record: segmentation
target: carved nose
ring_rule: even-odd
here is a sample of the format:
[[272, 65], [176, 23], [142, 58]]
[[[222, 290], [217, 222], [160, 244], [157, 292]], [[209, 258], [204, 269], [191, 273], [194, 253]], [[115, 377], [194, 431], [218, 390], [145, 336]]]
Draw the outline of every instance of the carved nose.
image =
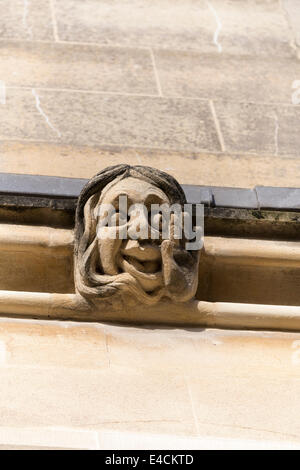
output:
[[130, 217], [127, 235], [135, 241], [138, 240], [144, 240], [149, 238], [149, 228], [148, 217], [141, 211], [140, 211], [137, 217], [136, 213], [133, 213]]

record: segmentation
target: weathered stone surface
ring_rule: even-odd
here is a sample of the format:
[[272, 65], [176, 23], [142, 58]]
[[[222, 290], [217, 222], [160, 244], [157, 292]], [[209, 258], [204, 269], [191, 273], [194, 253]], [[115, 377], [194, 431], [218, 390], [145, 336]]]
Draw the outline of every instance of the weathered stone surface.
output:
[[[1, 426], [14, 428], [16, 437], [18, 428], [39, 430], [45, 445], [53, 446], [54, 442], [46, 432], [48, 427], [57, 427], [59, 432], [66, 432], [61, 437], [66, 446], [74, 431], [102, 432], [107, 431], [150, 433], [154, 434], [216, 437], [238, 439], [262, 439], [265, 445], [275, 440], [284, 443], [293, 442], [299, 445], [300, 439], [299, 411], [298, 350], [299, 334], [239, 332], [159, 329], [65, 323], [4, 320], [0, 324], [1, 358], [0, 372], [2, 389], [0, 398]], [[35, 441], [23, 434], [23, 445], [32, 445]], [[86, 445], [95, 445], [90, 434], [90, 442], [82, 441]]]
[[74, 292], [73, 267], [72, 259], [67, 255], [63, 256], [43, 255], [43, 253], [39, 253], [3, 251], [1, 249], [0, 268], [0, 282], [1, 290], [45, 292], [59, 293]]
[[299, 135], [298, 128], [300, 116], [300, 108], [292, 105], [278, 107], [269, 105], [246, 103], [236, 103], [228, 101], [224, 102], [215, 102], [216, 111], [220, 122], [224, 138], [226, 150], [230, 152], [244, 152], [258, 154], [266, 154], [278, 156], [299, 156]]
[[[298, 63], [292, 41], [298, 36], [297, 1], [282, 1], [289, 18], [277, 0], [220, 1], [165, 0], [122, 2], [88, 0], [14, 1], [2, 0], [0, 7], [0, 39], [7, 48], [7, 39], [51, 41], [46, 46], [28, 44], [21, 48], [9, 44], [9, 55], [18, 58], [0, 61], [0, 81], [7, 83], [6, 104], [0, 103], [0, 171], [65, 176], [89, 177], [106, 166], [119, 163], [146, 164], [170, 172], [182, 183], [254, 187], [258, 185], [299, 186], [299, 106], [290, 106], [292, 84], [298, 77]], [[109, 443], [109, 432], [116, 432], [118, 439], [132, 442], [138, 434], [151, 433], [168, 447], [157, 434], [223, 438], [274, 440], [299, 443], [299, 335], [163, 329], [123, 328], [105, 326], [3, 321], [0, 325], [1, 426], [0, 448], [10, 435], [10, 446], [34, 446], [97, 447]], [[299, 300], [299, 275], [294, 256], [285, 258], [285, 241], [278, 246], [279, 258], [267, 262], [258, 247], [249, 262], [256, 266], [239, 269], [233, 265], [243, 245], [232, 239], [226, 244], [223, 237], [221, 245], [212, 244], [213, 269], [210, 275], [211, 289], [206, 298], [221, 300], [253, 301], [296, 304]], [[6, 288], [13, 288], [16, 281], [20, 289], [63, 292], [71, 280], [67, 259], [20, 252], [13, 259], [5, 249], [1, 254], [1, 283]], [[239, 234], [250, 234], [246, 224], [266, 218], [275, 233], [279, 223], [288, 225], [293, 216], [297, 228], [298, 214], [275, 213], [272, 220], [260, 211], [252, 211], [252, 220], [248, 212]], [[95, 46], [51, 44], [54, 39], [103, 44], [110, 53], [103, 52], [95, 73], [91, 57]], [[122, 93], [122, 97], [81, 92], [82, 74], [71, 66], [71, 54], [85, 63], [87, 76], [84, 85], [91, 90]], [[77, 93], [45, 92], [37, 87], [76, 88]], [[127, 98], [125, 93], [150, 94], [161, 92], [163, 96], [155, 98]], [[232, 229], [233, 214], [223, 212], [222, 224]], [[216, 113], [212, 120], [211, 110], [201, 98], [214, 100]], [[147, 51], [142, 47], [157, 47], [152, 66]], [[9, 86], [29, 86], [28, 91], [11, 90]], [[51, 59], [51, 50], [64, 51], [56, 54], [57, 62]], [[221, 152], [220, 136], [224, 138], [226, 151]], [[253, 102], [272, 102], [275, 106], [258, 105]], [[51, 19], [50, 4], [55, 7], [55, 16]], [[202, 77], [209, 77], [211, 83], [204, 85]], [[26, 85], [14, 73], [20, 71]], [[180, 54], [176, 49], [195, 51]], [[265, 65], [257, 58], [264, 55]], [[41, 223], [40, 213], [34, 223]], [[153, 72], [158, 72], [155, 85]], [[162, 49], [169, 50], [168, 58]]]
[[[183, 183], [240, 186], [270, 185], [293, 186], [298, 184], [299, 172], [296, 161], [289, 160], [289, 164], [273, 159], [274, 155], [298, 157], [298, 137], [294, 130], [298, 121], [297, 106], [288, 111], [277, 104], [290, 104], [294, 92], [293, 83], [298, 80], [299, 67], [292, 41], [295, 36], [288, 21], [297, 23], [297, 7], [295, 2], [286, 0], [281, 8], [276, 0], [237, 2], [214, 0], [155, 1], [150, 3], [142, 0], [120, 2], [87, 0], [82, 2], [76, 0], [27, 2], [2, 0], [1, 4], [0, 27], [0, 82], [6, 86], [4, 100], [0, 103], [1, 139], [20, 141], [18, 152], [8, 150], [11, 144], [1, 142], [0, 171], [22, 172], [87, 177], [93, 176], [94, 169], [121, 162], [150, 164], [172, 173]], [[251, 110], [249, 117], [239, 109], [241, 105], [230, 103], [224, 112], [219, 100], [276, 103], [276, 113], [280, 117], [277, 128], [276, 116], [263, 109], [258, 115]], [[22, 152], [26, 141], [45, 142], [43, 152], [35, 158], [38, 151], [32, 143], [30, 158]], [[158, 94], [158, 98], [125, 96], [131, 94]], [[47, 92], [38, 87], [67, 90]], [[206, 102], [200, 99], [213, 100], [216, 110]], [[29, 87], [21, 91], [9, 87]], [[122, 148], [110, 151], [109, 146]], [[153, 57], [149, 47], [155, 48]], [[223, 150], [223, 155], [213, 155]], [[268, 155], [264, 160], [259, 154]], [[52, 156], [46, 161], [45, 154]]]
[[[110, 346], [110, 333], [98, 326], [82, 328], [83, 325], [51, 325], [48, 334], [44, 325], [31, 324], [24, 328], [17, 341], [12, 329], [7, 329], [1, 324], [2, 352], [6, 346], [5, 361], [1, 369], [2, 383], [7, 385], [0, 399], [0, 407], [3, 413], [2, 425], [14, 426], [19, 425], [31, 426], [62, 426], [72, 428], [98, 429], [105, 428], [146, 430], [158, 432], [165, 432], [172, 425], [174, 434], [189, 434], [193, 432], [193, 422], [188, 396], [184, 382], [174, 374], [165, 373], [165, 378], [156, 373], [151, 377], [137, 369], [133, 362], [129, 369], [120, 363], [115, 370], [109, 354], [117, 352], [114, 345]], [[165, 394], [174, 396], [166, 409], [164, 403], [158, 404], [160, 395]], [[7, 334], [14, 340], [10, 345], [4, 339]], [[145, 389], [150, 393], [145, 404]], [[25, 348], [29, 354], [22, 356]], [[23, 387], [23, 393], [16, 392]]]
[[300, 21], [300, 5], [298, 1], [296, 0], [282, 0], [282, 6], [284, 10], [287, 14], [288, 21], [291, 26], [293, 32], [293, 36], [298, 47], [299, 45], [300, 47], [300, 33], [299, 29]]
[[263, 186], [259, 186], [255, 188], [258, 198], [260, 208], [265, 209], [272, 209], [276, 207], [283, 210], [292, 209], [299, 211], [300, 209], [300, 189], [294, 188], [268, 188]]
[[0, 7], [0, 39], [5, 38], [10, 38], [28, 40], [54, 40], [53, 28], [50, 4], [49, 0], [17, 0], [13, 1], [9, 0], [1, 0]]
[[299, 232], [300, 214], [292, 211], [260, 210], [234, 208], [214, 207], [212, 208], [207, 208], [205, 221], [206, 233], [210, 235], [225, 236], [250, 237], [261, 239], [262, 238], [274, 238], [284, 240], [299, 240]]
[[206, 205], [209, 206], [213, 204], [213, 199], [211, 189], [207, 187], [201, 187], [197, 185], [183, 185], [183, 188], [185, 192], [188, 202], [192, 203], [193, 204], [201, 203]]
[[0, 290], [7, 290], [37, 292], [59, 292], [63, 293], [74, 292], [72, 252], [73, 244], [73, 234], [71, 230], [64, 230], [47, 227], [20, 225], [11, 225], [2, 223], [0, 226]]
[[199, 153], [187, 151], [183, 152], [156, 150], [139, 148], [113, 147], [66, 145], [51, 143], [40, 143], [0, 141], [0, 168], [2, 172], [19, 173], [85, 178], [93, 177], [96, 168], [100, 170], [107, 166], [126, 162], [130, 164], [142, 164], [154, 167], [171, 174], [183, 184], [229, 186], [253, 188], [256, 184], [272, 186], [288, 186], [299, 187], [300, 163], [297, 158], [275, 158], [271, 155], [256, 155], [228, 154]]
[[[262, 259], [260, 263], [256, 264], [252, 261], [243, 264], [244, 260], [238, 264], [234, 257], [225, 259], [220, 255], [217, 259], [216, 264], [213, 264], [213, 256], [207, 260], [209, 264], [202, 266], [202, 271], [210, 279], [206, 281], [203, 275], [203, 283], [199, 285], [197, 296], [199, 298], [206, 299], [212, 302], [220, 302], [218, 301], [244, 303], [282, 305], [300, 305], [299, 295], [300, 281], [299, 266], [285, 266], [282, 264], [279, 268], [275, 261], [273, 266]], [[223, 245], [227, 247], [227, 239]], [[236, 245], [240, 248], [239, 240]], [[199, 279], [201, 279], [201, 273], [199, 273]]]
[[[66, 0], [40, 1], [2, 0], [0, 8], [0, 149], [0, 171], [64, 176], [89, 177], [97, 170], [114, 163], [147, 164], [171, 173], [182, 183], [250, 187], [257, 185], [299, 186], [299, 170], [297, 162], [299, 143], [297, 129], [299, 105], [289, 108], [300, 76], [294, 43], [297, 20], [297, 2], [287, 1], [280, 6], [277, 0], [251, 0], [234, 2], [219, 0], [148, 1], [143, 0], [125, 1]], [[278, 120], [270, 108], [255, 108], [255, 103], [274, 103]], [[292, 157], [284, 162], [274, 156]], [[224, 110], [224, 101], [230, 101]]]
[[94, 94], [58, 91], [9, 89], [7, 95], [7, 102], [5, 106], [0, 106], [0, 119], [3, 123], [0, 132], [0, 139], [5, 140], [14, 138], [76, 144], [106, 144], [156, 147], [165, 149], [198, 150], [219, 150], [219, 145], [208, 103], [204, 101], [195, 103], [178, 99], [162, 99], [146, 97], [126, 96], [115, 96], [108, 94]]
[[62, 199], [76, 199], [84, 185], [86, 184], [87, 180], [80, 178], [76, 179], [72, 178], [66, 178], [56, 177], [37, 175], [0, 173], [0, 194], [19, 195], [22, 197], [31, 196], [38, 197], [51, 197], [55, 198], [58, 197]]
[[[76, 212], [74, 259], [74, 273], [76, 292], [90, 303], [90, 307], [101, 312], [105, 301], [110, 300], [110, 306], [120, 308], [125, 309], [131, 305], [153, 305], [164, 299], [175, 302], [187, 302], [194, 297], [198, 282], [198, 270], [201, 241], [197, 238], [198, 247], [187, 249], [184, 237], [187, 227], [187, 222], [183, 229], [177, 230], [186, 202], [186, 196], [177, 181], [169, 175], [154, 168], [143, 166], [131, 166], [124, 164], [106, 168], [89, 180], [80, 195]], [[158, 213], [152, 222], [152, 204], [168, 208], [178, 206], [180, 212], [175, 215]], [[103, 208], [109, 205], [114, 214], [108, 223]], [[140, 204], [146, 209], [146, 213], [141, 211]], [[165, 224], [167, 224], [168, 235], [165, 234]], [[123, 208], [120, 199], [121, 194], [123, 198]]]
[[150, 54], [148, 50], [128, 48], [102, 47], [83, 45], [73, 45], [52, 43], [22, 42], [15, 42], [1, 41], [0, 46], [0, 79], [5, 82], [7, 87], [14, 86], [36, 88], [45, 88], [83, 90], [88, 91], [111, 91], [120, 93], [149, 94], [157, 94], [157, 88]]
[[249, 209], [254, 209], [258, 208], [258, 203], [257, 196], [255, 190], [236, 188], [213, 188], [212, 190], [214, 206], [219, 207], [231, 207], [236, 208], [241, 207]]
[[300, 62], [293, 58], [248, 56], [220, 55], [216, 53], [204, 54], [194, 51], [155, 50], [154, 54], [163, 93], [166, 96], [178, 96], [194, 98], [253, 102], [292, 104], [292, 86], [294, 81], [300, 78]]
[[[205, 230], [204, 249], [201, 255], [199, 269], [199, 282], [196, 298], [203, 301], [216, 302], [236, 302], [295, 306], [300, 305], [300, 283], [299, 214], [274, 211], [270, 212], [256, 210], [242, 211], [227, 209], [219, 210], [219, 219], [215, 219], [216, 230], [219, 222], [219, 236], [208, 236], [212, 231], [211, 214], [218, 209], [211, 209], [205, 220]], [[7, 307], [11, 308], [11, 301], [3, 299], [3, 291], [15, 291], [15, 299], [21, 290], [21, 305], [28, 303], [27, 294], [40, 292], [48, 297], [48, 293], [72, 294], [75, 290], [73, 275], [73, 245], [74, 237], [73, 230], [50, 228], [49, 222], [37, 217], [35, 224], [43, 223], [49, 227], [30, 226], [31, 221], [24, 221], [27, 225], [10, 225], [7, 220], [0, 227], [0, 274], [1, 312], [8, 315]], [[178, 314], [169, 307], [170, 319], [176, 320]], [[47, 315], [47, 308], [44, 304], [41, 316]], [[165, 311], [159, 320], [163, 321], [166, 316]], [[289, 238], [296, 241], [281, 241]], [[84, 312], [79, 319], [86, 317]], [[265, 240], [255, 238], [264, 236]], [[141, 313], [138, 309], [137, 320]], [[198, 312], [198, 321], [202, 314]], [[243, 212], [248, 214], [248, 220]], [[4, 222], [3, 214], [0, 219]]]
[[285, 17], [276, 0], [257, 2], [253, 0], [246, 2], [235, 2], [220, 0], [208, 2], [201, 0], [194, 1], [190, 0], [178, 1], [166, 0], [149, 2], [141, 0], [115, 2], [108, 0], [101, 2], [90, 0], [84, 2], [69, 0], [56, 2], [56, 14], [58, 25], [58, 32], [60, 39], [75, 41], [89, 41], [110, 44], [152, 46], [181, 49], [198, 49], [204, 52], [211, 52], [220, 50], [229, 53], [247, 54], [251, 53], [258, 54], [291, 55], [292, 51], [289, 44], [291, 36]]

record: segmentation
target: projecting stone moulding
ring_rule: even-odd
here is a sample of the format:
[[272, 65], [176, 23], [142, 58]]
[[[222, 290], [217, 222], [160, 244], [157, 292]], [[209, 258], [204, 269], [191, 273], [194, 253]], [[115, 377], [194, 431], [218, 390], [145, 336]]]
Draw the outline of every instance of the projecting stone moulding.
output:
[[[3, 272], [11, 266], [11, 260], [26, 255], [28, 264], [24, 272], [33, 264], [32, 276], [42, 275], [45, 269], [40, 260], [53, 259], [51, 275], [60, 278], [56, 285], [62, 290], [50, 290], [47, 275], [44, 283], [37, 284], [37, 291], [33, 292], [34, 279], [22, 285], [10, 281], [8, 289], [16, 284], [20, 291], [10, 290], [0, 290], [0, 315], [11, 316], [84, 321], [100, 321], [228, 328], [300, 330], [300, 307], [287, 305], [264, 305], [247, 303], [217, 302], [206, 302], [199, 299], [199, 287], [205, 286], [207, 271], [202, 269], [206, 262], [221, 262], [221, 268], [228, 265], [252, 267], [263, 266], [269, 274], [268, 267], [272, 266], [296, 269], [300, 259], [298, 244], [257, 240], [245, 240], [207, 237], [201, 259], [203, 263], [199, 265], [201, 248], [191, 249], [186, 239], [192, 240], [183, 229], [184, 236], [178, 237], [175, 214], [168, 213], [167, 224], [160, 212], [149, 217], [149, 207], [155, 205], [177, 206], [184, 228], [186, 221], [193, 222], [193, 214], [185, 220], [188, 207], [181, 187], [170, 175], [148, 167], [120, 165], [103, 170], [85, 185], [78, 200], [76, 215], [75, 231], [47, 227], [9, 226], [4, 224], [0, 226], [0, 248], [6, 255]], [[75, 290], [72, 279], [67, 285], [64, 280], [72, 273], [71, 261], [74, 248], [74, 272]], [[126, 211], [120, 201], [126, 198]], [[137, 204], [140, 211], [138, 216], [131, 208], [137, 209]], [[223, 300], [224, 289], [217, 298]], [[238, 274], [234, 270], [233, 283]], [[249, 290], [255, 291], [253, 282]], [[164, 233], [165, 224], [170, 230]], [[30, 254], [35, 261], [28, 261]], [[201, 273], [198, 286], [198, 272]]]

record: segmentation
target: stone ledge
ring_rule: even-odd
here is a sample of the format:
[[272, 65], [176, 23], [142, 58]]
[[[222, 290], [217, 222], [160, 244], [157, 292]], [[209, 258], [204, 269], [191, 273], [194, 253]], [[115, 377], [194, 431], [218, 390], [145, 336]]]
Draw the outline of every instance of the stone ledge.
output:
[[[300, 247], [298, 241], [266, 240], [222, 235], [222, 236], [205, 236], [204, 245], [199, 268], [199, 284], [196, 296], [198, 300], [213, 302], [225, 302], [250, 303], [295, 306], [300, 306], [299, 289]], [[49, 227], [11, 224], [0, 224], [0, 291], [18, 291], [44, 293], [71, 294], [75, 292], [75, 288], [73, 276], [73, 230], [56, 229]], [[17, 270], [11, 267], [17, 265]]]
[[[283, 188], [258, 186], [253, 189], [195, 185], [187, 185], [182, 185], [189, 203], [201, 203], [205, 205], [205, 234], [244, 237], [277, 238], [295, 240], [299, 240], [300, 206], [300, 189], [294, 188]], [[61, 228], [74, 228], [74, 217], [78, 195], [88, 180], [84, 179], [3, 173], [0, 176], [0, 223], [42, 225]]]
[[[250, 209], [264, 209], [281, 210], [300, 211], [300, 188], [289, 188], [258, 186], [252, 189], [227, 187], [182, 184], [182, 188], [184, 189], [188, 203], [202, 203], [210, 207], [224, 207]], [[29, 175], [25, 174], [0, 173], [0, 195], [20, 196], [29, 198], [44, 197], [46, 202], [49, 198], [56, 199], [69, 200], [69, 208], [73, 206], [82, 189], [89, 180], [81, 178], [70, 178], [50, 176]], [[31, 206], [36, 202], [40, 205], [40, 200], [31, 199]], [[18, 200], [18, 204], [23, 202]]]

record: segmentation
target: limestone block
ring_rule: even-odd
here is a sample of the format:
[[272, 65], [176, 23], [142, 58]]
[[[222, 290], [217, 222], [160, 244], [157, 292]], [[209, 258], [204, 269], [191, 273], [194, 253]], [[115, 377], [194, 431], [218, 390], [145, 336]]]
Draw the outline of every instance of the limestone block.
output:
[[[163, 442], [176, 446], [183, 445], [179, 438], [198, 438], [196, 446], [212, 446], [204, 439], [217, 439], [217, 445], [237, 447], [250, 446], [273, 446], [300, 446], [299, 401], [299, 333], [236, 331], [140, 327], [129, 327], [97, 324], [0, 319], [0, 371], [1, 385], [0, 408], [1, 418], [0, 445], [64, 447], [80, 447], [79, 439], [82, 432], [81, 446], [85, 447], [124, 448], [130, 438], [137, 446], [148, 445], [160, 436]], [[185, 445], [191, 446], [196, 444], [185, 440]], [[57, 440], [52, 433], [57, 430]], [[98, 444], [94, 441], [98, 433]], [[140, 434], [140, 440], [133, 435]]]

